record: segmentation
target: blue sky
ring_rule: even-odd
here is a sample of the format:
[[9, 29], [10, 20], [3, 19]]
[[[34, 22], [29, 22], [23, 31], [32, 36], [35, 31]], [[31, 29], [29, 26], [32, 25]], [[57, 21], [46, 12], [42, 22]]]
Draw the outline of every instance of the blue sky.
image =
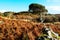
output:
[[51, 13], [55, 14], [56, 13], [60, 13], [60, 0], [0, 0], [0, 12], [11, 11], [16, 12], [23, 11], [27, 11], [28, 10], [28, 6], [32, 3], [36, 3], [44, 5], [46, 8], [47, 10], [48, 8], [48, 12]]

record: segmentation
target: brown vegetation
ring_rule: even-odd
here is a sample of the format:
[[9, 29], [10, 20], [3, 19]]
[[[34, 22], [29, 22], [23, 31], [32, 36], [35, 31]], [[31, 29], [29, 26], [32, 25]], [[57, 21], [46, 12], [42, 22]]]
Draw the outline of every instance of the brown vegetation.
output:
[[[26, 40], [24, 38], [24, 34], [25, 36], [28, 35], [29, 40], [35, 40], [35, 38], [41, 35], [43, 29], [41, 29], [45, 26], [44, 25], [43, 23], [36, 23], [28, 21], [19, 20], [15, 19], [17, 20], [11, 19], [12, 20], [8, 19], [7, 19], [0, 17], [0, 21], [2, 21], [2, 23], [0, 23], [0, 40]], [[60, 32], [60, 27], [59, 29], [56, 25], [50, 24], [46, 24], [47, 28], [48, 26], [52, 28], [54, 32], [58, 32], [56, 33], [60, 34], [59, 30]]]

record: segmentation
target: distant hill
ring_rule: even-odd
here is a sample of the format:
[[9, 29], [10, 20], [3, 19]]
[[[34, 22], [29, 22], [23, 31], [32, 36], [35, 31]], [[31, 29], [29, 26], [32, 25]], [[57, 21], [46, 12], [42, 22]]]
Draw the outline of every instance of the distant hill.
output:
[[[26, 19], [37, 22], [40, 22], [41, 20], [40, 21], [41, 15], [37, 13], [31, 13], [27, 11], [23, 11], [21, 12], [16, 13], [14, 12], [8, 12], [0, 13], [0, 16], [7, 17], [13, 19]], [[43, 14], [42, 16], [44, 20], [44, 22], [60, 22], [60, 14]]]

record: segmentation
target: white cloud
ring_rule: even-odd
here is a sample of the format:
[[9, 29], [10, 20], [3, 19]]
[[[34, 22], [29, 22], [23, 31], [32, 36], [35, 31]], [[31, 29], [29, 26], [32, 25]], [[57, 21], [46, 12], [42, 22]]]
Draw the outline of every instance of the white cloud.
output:
[[15, 12], [12, 10], [0, 10], [1, 14], [2, 13], [10, 11]]
[[3, 13], [7, 11], [8, 10], [0, 10], [1, 13]]
[[52, 10], [56, 11], [60, 11], [60, 6], [46, 6], [46, 8]]
[[47, 8], [50, 13], [52, 12], [56, 13], [60, 13], [60, 6], [46, 6], [46, 10]]
[[60, 2], [60, 0], [47, 0], [47, 2]]

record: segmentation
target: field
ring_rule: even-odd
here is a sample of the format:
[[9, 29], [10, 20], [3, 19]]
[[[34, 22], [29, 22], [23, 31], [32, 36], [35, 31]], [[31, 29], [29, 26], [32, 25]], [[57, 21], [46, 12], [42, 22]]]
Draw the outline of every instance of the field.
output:
[[[44, 36], [42, 29], [43, 31], [43, 29], [46, 25], [47, 29], [48, 27], [52, 29], [54, 32], [59, 34], [60, 36], [60, 22], [48, 23], [41, 23], [30, 21], [23, 19], [25, 20], [21, 19], [22, 20], [18, 19], [12, 19], [5, 17], [1, 17], [0, 15], [0, 40], [36, 40], [36, 38], [41, 36], [43, 34]], [[59, 40], [58, 38], [57, 40]], [[44, 26], [44, 24], [45, 24], [45, 25]], [[47, 39], [46, 38], [46, 40], [47, 40]]]

